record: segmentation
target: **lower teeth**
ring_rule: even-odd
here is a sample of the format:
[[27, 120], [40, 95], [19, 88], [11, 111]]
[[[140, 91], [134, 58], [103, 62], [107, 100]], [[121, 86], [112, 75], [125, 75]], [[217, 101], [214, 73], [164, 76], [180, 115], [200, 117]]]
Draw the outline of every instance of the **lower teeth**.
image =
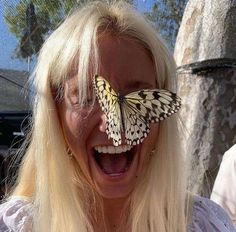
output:
[[107, 174], [112, 177], [119, 176], [123, 173], [109, 173], [111, 174]]

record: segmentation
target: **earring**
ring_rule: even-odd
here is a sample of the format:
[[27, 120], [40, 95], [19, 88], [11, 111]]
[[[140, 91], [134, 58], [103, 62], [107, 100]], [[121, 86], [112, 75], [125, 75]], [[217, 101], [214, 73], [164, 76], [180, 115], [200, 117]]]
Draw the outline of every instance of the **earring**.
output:
[[71, 160], [73, 158], [73, 154], [70, 148], [67, 146], [66, 150], [67, 154]]
[[154, 148], [150, 153], [150, 157], [152, 157], [155, 153], [156, 149]]

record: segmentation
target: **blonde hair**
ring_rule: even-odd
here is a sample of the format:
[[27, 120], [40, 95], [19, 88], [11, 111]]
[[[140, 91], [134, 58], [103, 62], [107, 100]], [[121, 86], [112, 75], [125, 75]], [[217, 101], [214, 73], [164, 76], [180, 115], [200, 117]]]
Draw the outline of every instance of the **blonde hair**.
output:
[[[175, 86], [175, 62], [152, 26], [128, 4], [121, 2], [108, 4], [99, 2], [94, 2], [75, 12], [62, 23], [60, 27], [49, 37], [43, 46], [39, 55], [34, 82], [37, 92], [34, 103], [32, 131], [29, 145], [23, 161], [16, 187], [13, 194], [30, 198], [34, 205], [34, 231], [47, 232], [74, 231], [87, 232], [95, 231], [92, 221], [95, 220], [92, 215], [96, 213], [98, 203], [96, 195], [81, 171], [77, 162], [71, 162], [66, 153], [66, 145], [56, 109], [55, 97], [51, 90], [63, 88], [64, 82], [74, 71], [78, 74], [79, 100], [83, 101], [87, 94], [88, 84], [90, 57], [94, 59], [93, 68], [95, 74], [99, 67], [99, 58], [97, 44], [98, 36], [102, 33], [111, 33], [117, 36], [122, 36], [136, 40], [149, 51], [156, 68], [158, 87], [173, 90]], [[160, 123], [160, 132], [157, 144], [157, 150], [130, 197], [129, 220], [132, 232], [156, 231], [167, 232], [186, 232], [186, 215], [185, 211], [186, 201], [185, 166], [179, 143], [177, 123], [177, 116], [172, 117]]]

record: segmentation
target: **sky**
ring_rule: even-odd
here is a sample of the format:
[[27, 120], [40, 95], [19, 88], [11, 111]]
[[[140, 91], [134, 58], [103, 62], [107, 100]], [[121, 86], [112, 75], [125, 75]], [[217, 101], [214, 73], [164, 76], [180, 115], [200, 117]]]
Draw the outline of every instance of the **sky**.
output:
[[0, 52], [0, 68], [6, 69], [23, 70], [27, 70], [27, 63], [21, 61], [17, 59], [13, 59], [14, 54], [14, 50], [16, 46], [17, 42], [16, 38], [11, 34], [4, 20], [3, 16], [4, 8], [3, 10], [3, 5], [4, 4], [0, 3]]
[[[29, 68], [28, 67], [27, 62], [14, 58], [14, 49], [16, 48], [17, 42], [17, 41], [13, 34], [10, 33], [7, 26], [3, 16], [4, 14], [4, 9], [3, 2], [16, 3], [20, 0], [3, 0], [5, 1], [0, 0], [0, 69], [26, 70], [25, 71]], [[149, 10], [155, 0], [135, 0], [137, 8], [139, 11], [144, 12]]]

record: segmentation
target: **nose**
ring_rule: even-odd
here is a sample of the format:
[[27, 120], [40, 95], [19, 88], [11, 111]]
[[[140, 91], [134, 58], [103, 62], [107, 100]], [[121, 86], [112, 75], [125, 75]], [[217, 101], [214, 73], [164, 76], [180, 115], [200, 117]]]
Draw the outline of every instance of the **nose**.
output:
[[106, 132], [106, 122], [107, 118], [106, 120], [106, 115], [102, 112], [100, 116], [99, 130], [102, 132]]

